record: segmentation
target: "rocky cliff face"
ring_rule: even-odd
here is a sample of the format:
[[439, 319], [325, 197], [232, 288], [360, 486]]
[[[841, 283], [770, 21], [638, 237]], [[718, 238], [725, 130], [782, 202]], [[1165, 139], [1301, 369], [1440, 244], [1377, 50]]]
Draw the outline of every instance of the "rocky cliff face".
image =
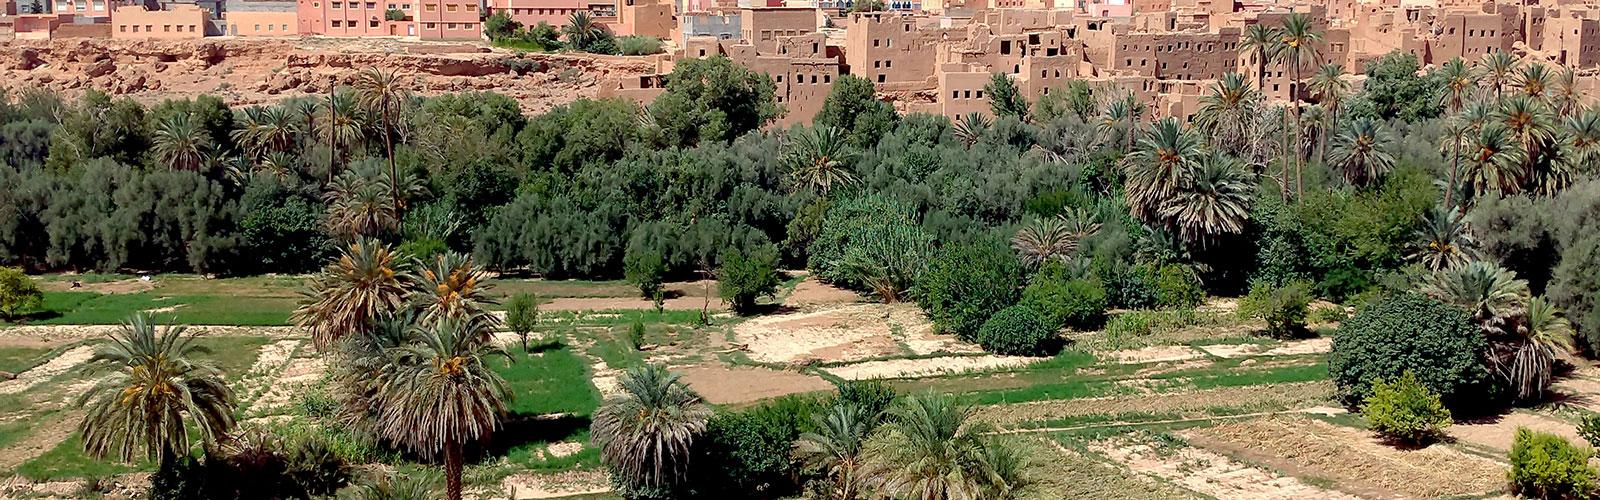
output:
[[206, 93], [216, 95], [233, 104], [266, 104], [288, 96], [327, 92], [330, 85], [351, 83], [362, 69], [376, 68], [399, 73], [419, 95], [466, 91], [496, 91], [517, 100], [527, 112], [540, 112], [581, 97], [595, 97], [598, 82], [608, 78], [644, 75], [656, 69], [651, 59], [559, 54], [513, 54], [472, 45], [441, 45], [390, 40], [322, 39], [280, 40], [125, 41], [79, 39], [44, 41], [12, 41], [0, 47], [0, 89], [13, 95], [28, 88], [45, 88], [73, 98], [92, 88], [149, 103]]

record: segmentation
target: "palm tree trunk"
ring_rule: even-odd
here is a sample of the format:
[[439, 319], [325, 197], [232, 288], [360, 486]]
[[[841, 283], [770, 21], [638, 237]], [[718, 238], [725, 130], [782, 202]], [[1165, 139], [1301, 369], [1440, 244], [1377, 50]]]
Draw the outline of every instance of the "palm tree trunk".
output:
[[452, 500], [462, 500], [463, 449], [462, 444], [457, 442], [446, 443], [445, 452], [445, 461], [447, 492], [447, 499]]
[[388, 160], [391, 186], [394, 203], [397, 209], [403, 208], [403, 202], [399, 192], [397, 169], [390, 134], [390, 117], [389, 110], [388, 99], [386, 96], [382, 101], [382, 113], [383, 129], [381, 132], [384, 138], [386, 152]]
[[1302, 139], [1302, 123], [1299, 105], [1300, 82], [1298, 68], [1298, 61], [1290, 61], [1290, 71], [1293, 82], [1291, 86], [1291, 103], [1294, 114], [1295, 127], [1294, 136], [1295, 146], [1291, 152], [1295, 164], [1296, 176], [1296, 198], [1303, 198], [1303, 167], [1298, 147]]
[[1453, 209], [1453, 196], [1454, 192], [1457, 188], [1461, 142], [1463, 138], [1458, 134], [1453, 141], [1452, 164], [1449, 183], [1446, 187], [1444, 202], [1446, 209]]
[[335, 167], [336, 163], [335, 153], [337, 148], [337, 110], [335, 106], [334, 98], [336, 86], [336, 80], [330, 78], [330, 88], [328, 102], [330, 113], [330, 119], [328, 123], [329, 131], [328, 136], [330, 152], [329, 150], [328, 181], [332, 182], [336, 169]]

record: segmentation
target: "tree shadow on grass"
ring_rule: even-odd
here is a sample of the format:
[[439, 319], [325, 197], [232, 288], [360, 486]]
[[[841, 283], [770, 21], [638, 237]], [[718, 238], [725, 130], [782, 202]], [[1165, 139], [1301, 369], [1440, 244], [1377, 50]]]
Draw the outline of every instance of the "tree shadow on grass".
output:
[[503, 423], [502, 428], [493, 435], [492, 441], [485, 443], [479, 451], [480, 458], [505, 456], [513, 450], [530, 444], [562, 442], [583, 434], [588, 430], [592, 419], [588, 415], [558, 414], [529, 414], [517, 413], [508, 416]]

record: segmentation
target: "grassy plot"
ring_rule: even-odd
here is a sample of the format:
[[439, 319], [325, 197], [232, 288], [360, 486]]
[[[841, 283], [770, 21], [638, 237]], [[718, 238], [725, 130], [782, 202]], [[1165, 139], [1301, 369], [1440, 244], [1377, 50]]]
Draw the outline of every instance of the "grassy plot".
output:
[[148, 460], [141, 460], [136, 464], [124, 464], [110, 458], [104, 460], [91, 457], [83, 452], [81, 438], [75, 433], [50, 450], [18, 467], [15, 472], [33, 481], [46, 481], [65, 478], [100, 477], [136, 471], [149, 471], [155, 468]]
[[197, 355], [197, 359], [210, 362], [223, 373], [226, 380], [235, 382], [254, 365], [260, 354], [261, 348], [270, 342], [270, 338], [259, 336], [247, 336], [231, 337], [201, 337], [195, 340], [194, 344], [205, 348], [211, 352]]
[[19, 373], [26, 371], [49, 359], [48, 354], [52, 352], [51, 348], [15, 347], [0, 348], [0, 371]]
[[125, 294], [101, 294], [93, 292], [46, 292], [44, 304], [40, 311], [29, 314], [25, 322], [31, 324], [64, 325], [99, 324], [119, 324], [137, 312], [149, 312], [158, 323], [168, 324], [264, 326], [286, 325], [290, 314], [296, 306], [297, 299], [285, 297], [206, 295], [165, 295], [155, 291]]
[[[517, 348], [511, 349], [513, 360], [498, 359], [491, 361], [496, 372], [505, 379], [512, 396], [509, 406], [510, 415], [503, 430], [497, 434], [488, 452], [493, 455], [502, 455], [510, 465], [520, 468], [543, 471], [568, 469], [574, 467], [599, 465], [598, 450], [589, 445], [588, 432], [590, 417], [600, 403], [599, 393], [590, 382], [586, 361], [568, 347], [558, 344], [546, 344], [526, 353]], [[551, 445], [558, 443], [579, 443], [580, 448], [559, 456], [551, 452]]]

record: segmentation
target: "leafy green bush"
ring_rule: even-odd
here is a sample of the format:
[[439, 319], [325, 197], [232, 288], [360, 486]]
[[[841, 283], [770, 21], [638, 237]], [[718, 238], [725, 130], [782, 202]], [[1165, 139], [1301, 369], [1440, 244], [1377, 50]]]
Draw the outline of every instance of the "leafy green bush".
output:
[[1145, 337], [1153, 333], [1152, 316], [1139, 311], [1134, 311], [1113, 316], [1106, 324], [1104, 330], [1105, 336], [1118, 339]]
[[[925, 238], [924, 234], [910, 235], [907, 228], [917, 226], [910, 207], [896, 199], [878, 195], [845, 198], [828, 205], [820, 229], [807, 248], [809, 256], [808, 268], [827, 281], [851, 289], [866, 289], [866, 284], [847, 266], [846, 255], [854, 251], [869, 254], [883, 253], [865, 247], [873, 243], [874, 236], [903, 234]], [[927, 244], [919, 241], [919, 245]]]
[[624, 278], [639, 289], [641, 297], [649, 298], [662, 291], [664, 281], [668, 270], [665, 260], [659, 251], [629, 248], [624, 258]]
[[1304, 330], [1310, 300], [1308, 286], [1302, 283], [1292, 283], [1281, 287], [1262, 282], [1252, 285], [1248, 295], [1240, 301], [1237, 312], [1242, 317], [1266, 320], [1268, 334], [1275, 338], [1288, 338], [1300, 335]]
[[1057, 327], [1044, 315], [1026, 305], [1017, 305], [1003, 309], [991, 317], [982, 325], [977, 336], [977, 343], [990, 352], [1003, 355], [1041, 356], [1052, 354], [1059, 349], [1061, 342]]
[[823, 408], [815, 398], [806, 396], [787, 396], [764, 404], [743, 410], [719, 412], [707, 422], [705, 433], [697, 443], [698, 453], [693, 462], [695, 481], [691, 482], [700, 494], [720, 493], [730, 498], [778, 497], [795, 491], [797, 466], [790, 451], [801, 433], [812, 430], [812, 416]]
[[1441, 396], [1444, 405], [1459, 415], [1471, 403], [1481, 403], [1492, 396], [1488, 372], [1482, 361], [1487, 344], [1484, 337], [1465, 311], [1413, 293], [1406, 293], [1387, 297], [1361, 310], [1335, 332], [1328, 363], [1332, 377], [1347, 405], [1362, 401], [1372, 394], [1372, 380], [1393, 379], [1411, 371], [1420, 383]]
[[1308, 315], [1307, 320], [1311, 323], [1340, 323], [1348, 319], [1349, 315], [1343, 306], [1333, 305], [1335, 306], [1321, 307], [1312, 309]]
[[43, 294], [31, 278], [25, 275], [20, 268], [12, 267], [0, 267], [0, 319], [11, 319], [23, 312], [37, 308], [42, 304]]
[[1451, 424], [1450, 411], [1443, 406], [1438, 395], [1421, 384], [1411, 372], [1407, 371], [1392, 383], [1382, 379], [1374, 380], [1371, 393], [1362, 404], [1361, 411], [1370, 428], [1391, 441], [1413, 445], [1425, 445], [1440, 437], [1444, 428]]
[[524, 351], [529, 351], [528, 339], [529, 335], [537, 325], [538, 317], [538, 297], [532, 293], [519, 293], [512, 296], [505, 304], [506, 314], [505, 321], [506, 327], [519, 336]]
[[1097, 280], [1068, 279], [1062, 274], [1040, 272], [1022, 293], [1021, 303], [1043, 313], [1054, 325], [1082, 330], [1097, 328], [1104, 322], [1107, 308], [1107, 294], [1105, 288]]
[[1513, 493], [1527, 497], [1546, 499], [1589, 498], [1595, 493], [1596, 469], [1587, 463], [1593, 451], [1578, 447], [1559, 436], [1518, 427], [1509, 457], [1512, 466], [1507, 476]]
[[919, 287], [921, 294], [919, 305], [927, 312], [937, 330], [954, 333], [969, 341], [974, 339], [982, 325], [995, 313], [1018, 302], [1022, 286], [1023, 270], [1013, 251], [1003, 243], [992, 239], [983, 240], [947, 247], [935, 257], [924, 274]]
[[663, 41], [659, 38], [644, 36], [629, 35], [617, 38], [616, 43], [621, 55], [633, 56], [636, 55], [650, 55], [663, 53]]
[[745, 314], [753, 312], [758, 297], [775, 295], [780, 279], [776, 269], [777, 259], [776, 249], [769, 244], [751, 250], [748, 254], [732, 250], [725, 252], [722, 258], [722, 266], [718, 271], [718, 290], [721, 297], [736, 313]]
[[1594, 414], [1590, 413], [1582, 416], [1578, 430], [1579, 435], [1592, 446], [1600, 446], [1600, 414]]
[[1198, 274], [1191, 267], [1173, 263], [1169, 263], [1156, 268], [1146, 268], [1153, 270], [1153, 274], [1147, 277], [1148, 282], [1152, 283], [1155, 293], [1156, 304], [1161, 307], [1174, 308], [1192, 307], [1197, 306], [1202, 302], [1205, 296]]
[[897, 397], [897, 393], [892, 387], [880, 380], [846, 380], [836, 383], [837, 393], [833, 401], [826, 402], [820, 406], [829, 407], [839, 404], [846, 404], [853, 405], [864, 410], [865, 414], [881, 417], [885, 414]]

